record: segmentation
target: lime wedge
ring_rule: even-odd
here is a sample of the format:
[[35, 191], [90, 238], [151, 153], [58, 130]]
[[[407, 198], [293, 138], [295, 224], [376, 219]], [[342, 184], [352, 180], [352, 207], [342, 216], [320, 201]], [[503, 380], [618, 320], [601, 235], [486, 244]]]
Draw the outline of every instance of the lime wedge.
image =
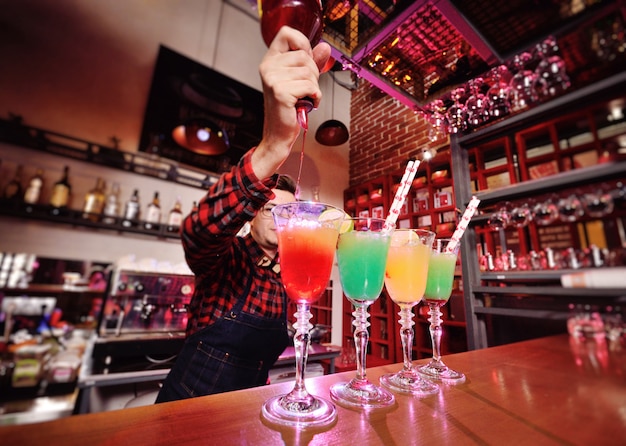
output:
[[353, 229], [353, 220], [346, 220], [351, 217], [342, 210], [338, 209], [328, 209], [323, 211], [318, 218], [318, 221], [337, 221], [338, 224], [340, 220], [341, 222], [339, 228], [339, 232], [342, 233], [347, 232]]
[[343, 220], [339, 229], [339, 233], [342, 234], [353, 230], [354, 226], [354, 222], [350, 219], [345, 219], [347, 220]]

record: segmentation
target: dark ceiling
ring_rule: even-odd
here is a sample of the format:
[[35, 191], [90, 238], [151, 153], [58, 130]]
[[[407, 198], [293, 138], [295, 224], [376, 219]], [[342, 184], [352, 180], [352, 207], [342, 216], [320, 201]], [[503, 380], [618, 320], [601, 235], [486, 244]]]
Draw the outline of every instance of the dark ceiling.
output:
[[[454, 88], [503, 64], [511, 66], [513, 57], [523, 52], [533, 52], [534, 47], [550, 36], [555, 38], [573, 86], [589, 82], [610, 72], [624, 71], [625, 61], [624, 26], [626, 14], [625, 0], [350, 0], [330, 0], [325, 3], [326, 12], [324, 38], [333, 48], [333, 56], [347, 68], [415, 110], [422, 110], [435, 99], [447, 99]], [[611, 56], [606, 56], [602, 46], [607, 39], [616, 41]], [[332, 7], [335, 13], [328, 14]]]

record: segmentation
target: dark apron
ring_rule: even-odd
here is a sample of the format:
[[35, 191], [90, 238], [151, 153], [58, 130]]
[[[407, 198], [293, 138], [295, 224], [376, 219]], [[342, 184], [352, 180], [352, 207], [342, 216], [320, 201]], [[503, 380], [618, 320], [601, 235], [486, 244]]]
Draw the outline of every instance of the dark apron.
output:
[[[209, 326], [191, 335], [185, 342], [174, 365], [165, 380], [156, 401], [158, 403], [235, 390], [267, 384], [268, 372], [279, 356], [290, 343], [286, 325], [286, 318], [277, 319], [258, 316], [243, 312], [242, 308], [251, 289], [252, 277], [243, 298], [239, 299], [231, 311]], [[283, 299], [283, 313], [286, 314], [286, 303]]]

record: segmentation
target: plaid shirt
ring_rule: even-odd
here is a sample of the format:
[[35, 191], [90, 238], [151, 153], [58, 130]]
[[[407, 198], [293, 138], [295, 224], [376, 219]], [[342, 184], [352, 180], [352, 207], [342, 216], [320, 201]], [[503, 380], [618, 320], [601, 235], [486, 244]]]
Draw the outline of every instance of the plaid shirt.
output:
[[[237, 300], [242, 297], [247, 300], [243, 307], [244, 312], [271, 318], [284, 318], [283, 303], [287, 300], [277, 267], [273, 268], [278, 259], [268, 259], [260, 247], [250, 235], [243, 237], [235, 236], [245, 223], [251, 220], [255, 215], [273, 196], [272, 188], [276, 186], [277, 176], [261, 181], [253, 174], [250, 150], [231, 171], [222, 175], [216, 184], [212, 185], [205, 196], [200, 200], [197, 207], [185, 218], [182, 226], [181, 237], [187, 263], [195, 275], [195, 291], [190, 304], [190, 315], [187, 327], [187, 336], [213, 323], [232, 308]], [[250, 291], [246, 296], [242, 295], [252, 279]]]

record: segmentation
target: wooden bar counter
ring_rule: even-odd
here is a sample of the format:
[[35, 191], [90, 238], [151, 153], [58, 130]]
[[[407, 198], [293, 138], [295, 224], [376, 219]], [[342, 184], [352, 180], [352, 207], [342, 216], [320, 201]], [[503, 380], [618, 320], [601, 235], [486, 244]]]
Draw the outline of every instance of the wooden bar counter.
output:
[[[100, 413], [73, 416], [54, 421], [0, 428], [0, 443], [6, 445], [213, 445], [404, 445], [421, 444], [540, 445], [553, 444], [608, 445], [626, 444], [626, 351], [603, 343], [575, 344], [566, 334], [447, 356], [443, 358], [449, 366], [466, 373], [468, 381], [460, 386], [442, 386], [439, 395], [420, 398], [396, 394], [396, 404], [389, 409], [366, 411], [355, 410], [338, 406], [338, 422], [326, 429], [299, 429], [269, 425], [261, 417], [261, 405], [268, 397], [291, 390], [293, 383], [285, 383], [182, 401]], [[314, 394], [327, 397], [329, 386], [336, 382], [353, 378], [355, 372], [346, 372], [307, 379], [307, 389]], [[377, 384], [380, 374], [398, 371], [400, 364], [368, 368], [368, 377]]]

